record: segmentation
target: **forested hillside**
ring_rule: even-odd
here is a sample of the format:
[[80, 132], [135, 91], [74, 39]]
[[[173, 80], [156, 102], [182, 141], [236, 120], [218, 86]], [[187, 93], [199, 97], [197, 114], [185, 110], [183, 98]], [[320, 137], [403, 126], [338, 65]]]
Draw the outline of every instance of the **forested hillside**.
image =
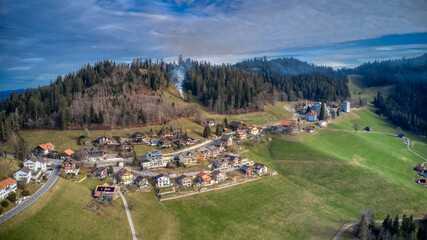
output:
[[9, 97], [3, 99], [1, 103], [0, 126], [0, 140], [8, 140], [12, 133], [23, 128], [63, 128], [87, 126], [109, 128], [131, 126], [129, 125], [152, 123], [161, 124], [180, 117], [188, 117], [194, 115], [197, 105], [191, 104], [185, 107], [178, 107], [164, 99], [156, 91], [169, 86], [171, 77], [170, 72], [173, 65], [162, 61], [154, 62], [147, 60], [137, 59], [131, 64], [116, 64], [110, 61], [99, 62], [92, 66], [88, 64], [77, 71], [64, 76], [60, 76], [48, 86], [30, 89], [20, 93], [14, 93]]
[[379, 109], [379, 113], [384, 114], [390, 120], [397, 125], [403, 128], [418, 131], [425, 135], [427, 131], [427, 113], [424, 108], [427, 104], [427, 53], [417, 58], [381, 61], [376, 61], [372, 63], [366, 63], [350, 71], [364, 76], [364, 80], [367, 86], [383, 86], [391, 84], [395, 84], [395, 86], [387, 97], [380, 92], [375, 99], [375, 104]]
[[274, 103], [278, 101], [294, 101], [298, 99], [303, 99], [337, 101], [344, 100], [350, 96], [347, 84], [347, 79], [345, 74], [339, 71], [335, 71], [331, 68], [314, 66], [297, 60], [292, 58], [283, 58], [268, 61], [266, 58], [256, 58], [231, 65], [212, 65], [206, 62], [194, 62], [192, 67], [187, 73], [187, 80], [183, 86], [188, 95], [192, 95], [211, 110], [220, 113], [232, 113], [239, 112], [243, 110], [247, 111], [262, 110], [265, 105], [269, 103]]
[[419, 57], [407, 59], [403, 58], [403, 59], [380, 61], [376, 61], [363, 64], [349, 71], [352, 73], [359, 74], [364, 76], [365, 83], [369, 86], [381, 86], [393, 84], [400, 82], [421, 82], [419, 81], [427, 82], [427, 53]]

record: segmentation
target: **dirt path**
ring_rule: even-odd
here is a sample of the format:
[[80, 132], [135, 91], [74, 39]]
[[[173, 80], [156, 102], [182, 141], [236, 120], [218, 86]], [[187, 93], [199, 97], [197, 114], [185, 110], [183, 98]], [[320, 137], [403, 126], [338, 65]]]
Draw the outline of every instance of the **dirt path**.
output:
[[119, 192], [119, 194], [123, 202], [125, 209], [127, 217], [131, 231], [133, 240], [137, 240], [136, 234], [133, 223], [132, 219], [128, 206], [126, 199], [122, 193], [120, 189]]

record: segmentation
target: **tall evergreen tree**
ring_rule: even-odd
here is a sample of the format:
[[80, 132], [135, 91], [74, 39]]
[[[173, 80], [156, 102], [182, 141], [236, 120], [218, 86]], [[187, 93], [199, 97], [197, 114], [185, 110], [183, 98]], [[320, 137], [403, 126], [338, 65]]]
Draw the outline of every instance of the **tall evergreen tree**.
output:
[[400, 233], [399, 226], [399, 218], [397, 214], [394, 220], [392, 225], [391, 232], [392, 235], [396, 234], [398, 237]]
[[225, 128], [229, 128], [229, 124], [227, 118], [224, 118], [223, 123]]
[[93, 105], [91, 103], [90, 108], [90, 116], [89, 114], [90, 119], [90, 123], [96, 123], [95, 118], [96, 113], [95, 112]]
[[102, 111], [100, 109], [98, 116], [98, 122], [99, 124], [103, 124], [104, 122], [104, 116]]
[[88, 139], [89, 137], [90, 139], [90, 133], [88, 129], [86, 128], [85, 128], [84, 132], [84, 136], [83, 134], [84, 138]]
[[220, 124], [217, 124], [216, 127], [216, 134], [217, 136], [221, 136], [222, 134], [222, 129]]
[[210, 126], [206, 125], [203, 132], [203, 137], [205, 138], [209, 138], [211, 135], [211, 130]]
[[320, 111], [319, 120], [326, 120], [326, 117], [325, 104], [322, 102]]

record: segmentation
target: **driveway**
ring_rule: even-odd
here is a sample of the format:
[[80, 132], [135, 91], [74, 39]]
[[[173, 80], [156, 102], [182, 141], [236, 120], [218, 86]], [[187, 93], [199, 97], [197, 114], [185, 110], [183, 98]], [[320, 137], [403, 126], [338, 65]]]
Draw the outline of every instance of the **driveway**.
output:
[[51, 173], [47, 182], [38, 190], [31, 196], [23, 202], [7, 212], [1, 216], [0, 217], [0, 224], [4, 222], [12, 217], [30, 205], [34, 202], [50, 189], [53, 186], [57, 179], [59, 175], [59, 168], [55, 167], [53, 171]]

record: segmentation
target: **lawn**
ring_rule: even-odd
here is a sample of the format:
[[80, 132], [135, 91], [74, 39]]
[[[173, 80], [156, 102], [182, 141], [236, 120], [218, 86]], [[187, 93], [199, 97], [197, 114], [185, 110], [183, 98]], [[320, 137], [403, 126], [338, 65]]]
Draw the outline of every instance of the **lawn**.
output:
[[0, 239], [7, 239], [11, 240], [16, 239], [131, 239], [131, 234], [121, 199], [116, 200], [113, 205], [106, 207], [97, 214], [83, 209], [87, 203], [91, 200], [91, 191], [96, 185], [102, 183], [97, 180], [86, 180], [81, 183], [76, 183], [66, 180], [60, 178], [51, 189], [36, 202], [14, 217], [1, 225], [0, 232]]
[[396, 126], [392, 124], [385, 118], [380, 117], [379, 115], [374, 112], [375, 108], [369, 104], [367, 107], [358, 110], [352, 111], [349, 113], [340, 113], [340, 116], [332, 121], [332, 122], [329, 126], [336, 129], [353, 130], [353, 126], [356, 122], [360, 127], [360, 131], [364, 131], [364, 128], [369, 126], [371, 129], [371, 131], [395, 134], [396, 130]]
[[17, 171], [19, 168], [19, 162], [16, 160], [11, 159], [3, 157], [0, 157], [0, 181], [1, 181], [9, 177], [12, 177], [13, 172]]

